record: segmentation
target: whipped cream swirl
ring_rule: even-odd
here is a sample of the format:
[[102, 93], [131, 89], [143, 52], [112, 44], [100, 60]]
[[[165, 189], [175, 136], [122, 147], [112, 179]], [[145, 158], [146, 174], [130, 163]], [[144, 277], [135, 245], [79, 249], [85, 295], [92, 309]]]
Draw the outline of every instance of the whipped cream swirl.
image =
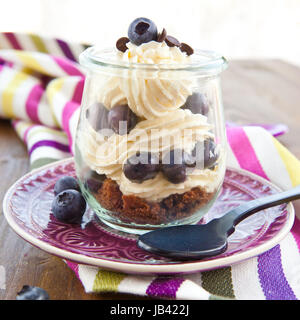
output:
[[[128, 49], [124, 53], [118, 51], [116, 55], [118, 60], [122, 62], [139, 63], [151, 65], [155, 65], [155, 69], [147, 70], [137, 68], [120, 70], [120, 77], [115, 76], [109, 79], [100, 90], [99, 99], [108, 109], [112, 108], [115, 104], [127, 103], [134, 113], [142, 118], [152, 119], [164, 116], [173, 111], [181, 107], [185, 102], [187, 97], [192, 94], [193, 82], [183, 71], [171, 70], [172, 66], [189, 63], [190, 57], [188, 56], [177, 47], [170, 47], [164, 42], [151, 41], [138, 46], [131, 43], [127, 44]], [[170, 70], [162, 70], [158, 68], [161, 65], [170, 65]]]

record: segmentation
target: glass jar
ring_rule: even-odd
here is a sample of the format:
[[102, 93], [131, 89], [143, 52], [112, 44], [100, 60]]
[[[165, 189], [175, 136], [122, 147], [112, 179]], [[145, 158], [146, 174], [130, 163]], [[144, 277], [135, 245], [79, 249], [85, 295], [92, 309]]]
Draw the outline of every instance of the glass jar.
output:
[[221, 56], [209, 51], [195, 51], [189, 63], [181, 64], [152, 64], [126, 62], [116, 59], [115, 49], [100, 50], [91, 46], [80, 55], [80, 63], [87, 71], [82, 101], [81, 112], [75, 142], [75, 155], [76, 171], [83, 194], [89, 205], [103, 222], [111, 227], [122, 231], [139, 234], [161, 227], [197, 223], [213, 204], [222, 186], [226, 167], [226, 138], [220, 82], [220, 74], [227, 66], [226, 60]]

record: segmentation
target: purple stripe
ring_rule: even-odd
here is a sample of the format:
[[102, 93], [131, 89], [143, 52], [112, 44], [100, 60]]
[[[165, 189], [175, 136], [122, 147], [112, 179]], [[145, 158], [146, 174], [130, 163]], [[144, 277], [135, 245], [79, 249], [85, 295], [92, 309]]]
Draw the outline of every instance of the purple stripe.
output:
[[27, 137], [29, 132], [32, 128], [38, 126], [36, 125], [32, 125], [28, 127], [25, 131], [23, 136], [23, 140], [27, 145]]
[[84, 78], [82, 78], [78, 83], [76, 86], [72, 99], [72, 101], [74, 101], [80, 104], [81, 103], [83, 90], [84, 84]]
[[263, 292], [267, 300], [297, 300], [297, 299], [288, 282], [286, 279], [282, 266], [281, 259], [280, 245], [278, 245], [273, 248], [259, 256], [258, 259], [258, 273]]
[[184, 280], [185, 279], [179, 278], [155, 278], [149, 286], [146, 291], [146, 294], [153, 297], [159, 297], [176, 298], [176, 293], [179, 288]]
[[53, 56], [54, 61], [59, 65], [61, 69], [65, 71], [68, 75], [77, 76], [84, 76], [81, 71], [77, 68], [76, 67], [74, 63], [66, 59], [59, 57], [55, 57]]
[[40, 85], [38, 84], [34, 86], [33, 87], [28, 96], [26, 103], [26, 111], [30, 119], [35, 122], [40, 123], [40, 121], [38, 115], [38, 107], [44, 91], [43, 87]]
[[69, 45], [64, 41], [59, 39], [56, 39], [56, 40], [63, 52], [65, 56], [71, 60], [76, 61], [76, 60], [71, 50], [70, 49]]
[[[284, 124], [262, 124], [259, 123], [255, 124], [245, 124], [245, 126], [249, 126], [262, 127], [275, 137], [285, 134], [290, 129]], [[241, 125], [231, 122], [226, 122], [226, 126], [227, 128], [238, 127]]]
[[13, 47], [13, 48], [18, 50], [22, 50], [22, 48], [17, 39], [15, 35], [11, 32], [5, 32], [3, 33], [4, 35], [9, 41]]
[[61, 151], [68, 152], [70, 152], [70, 150], [69, 146], [52, 140], [42, 140], [37, 142], [36, 142], [31, 148], [29, 151], [29, 155], [31, 155], [33, 151], [39, 147], [46, 146], [52, 147], [57, 149]]

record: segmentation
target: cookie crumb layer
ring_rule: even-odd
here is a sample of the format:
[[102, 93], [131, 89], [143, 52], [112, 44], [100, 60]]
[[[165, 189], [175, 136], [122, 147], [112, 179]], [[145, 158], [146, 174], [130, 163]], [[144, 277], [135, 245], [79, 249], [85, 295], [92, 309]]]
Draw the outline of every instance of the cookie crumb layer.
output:
[[159, 202], [150, 202], [134, 195], [123, 195], [119, 188], [118, 184], [114, 180], [107, 178], [97, 192], [93, 194], [102, 207], [118, 215], [118, 219], [125, 223], [145, 224], [158, 225], [172, 222], [186, 218], [194, 214], [198, 210], [212, 200], [216, 192], [207, 193], [203, 188], [196, 187], [182, 194], [173, 194], [164, 199]]

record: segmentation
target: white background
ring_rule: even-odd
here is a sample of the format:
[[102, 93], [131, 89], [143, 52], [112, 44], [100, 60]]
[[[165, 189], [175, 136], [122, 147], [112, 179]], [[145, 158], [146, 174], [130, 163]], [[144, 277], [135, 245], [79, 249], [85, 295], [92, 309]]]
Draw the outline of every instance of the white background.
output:
[[38, 33], [42, 35], [52, 36], [74, 41], [79, 41], [87, 43], [100, 43], [104, 46], [112, 46], [119, 37], [126, 36], [129, 23], [136, 17], [144, 16], [154, 20], [160, 30], [165, 27], [170, 34], [198, 49], [204, 49], [215, 50], [229, 58], [279, 58], [300, 65], [300, 0], [146, 0], [13, 0], [0, 0], [1, 17], [0, 22], [0, 31], [14, 31]]

